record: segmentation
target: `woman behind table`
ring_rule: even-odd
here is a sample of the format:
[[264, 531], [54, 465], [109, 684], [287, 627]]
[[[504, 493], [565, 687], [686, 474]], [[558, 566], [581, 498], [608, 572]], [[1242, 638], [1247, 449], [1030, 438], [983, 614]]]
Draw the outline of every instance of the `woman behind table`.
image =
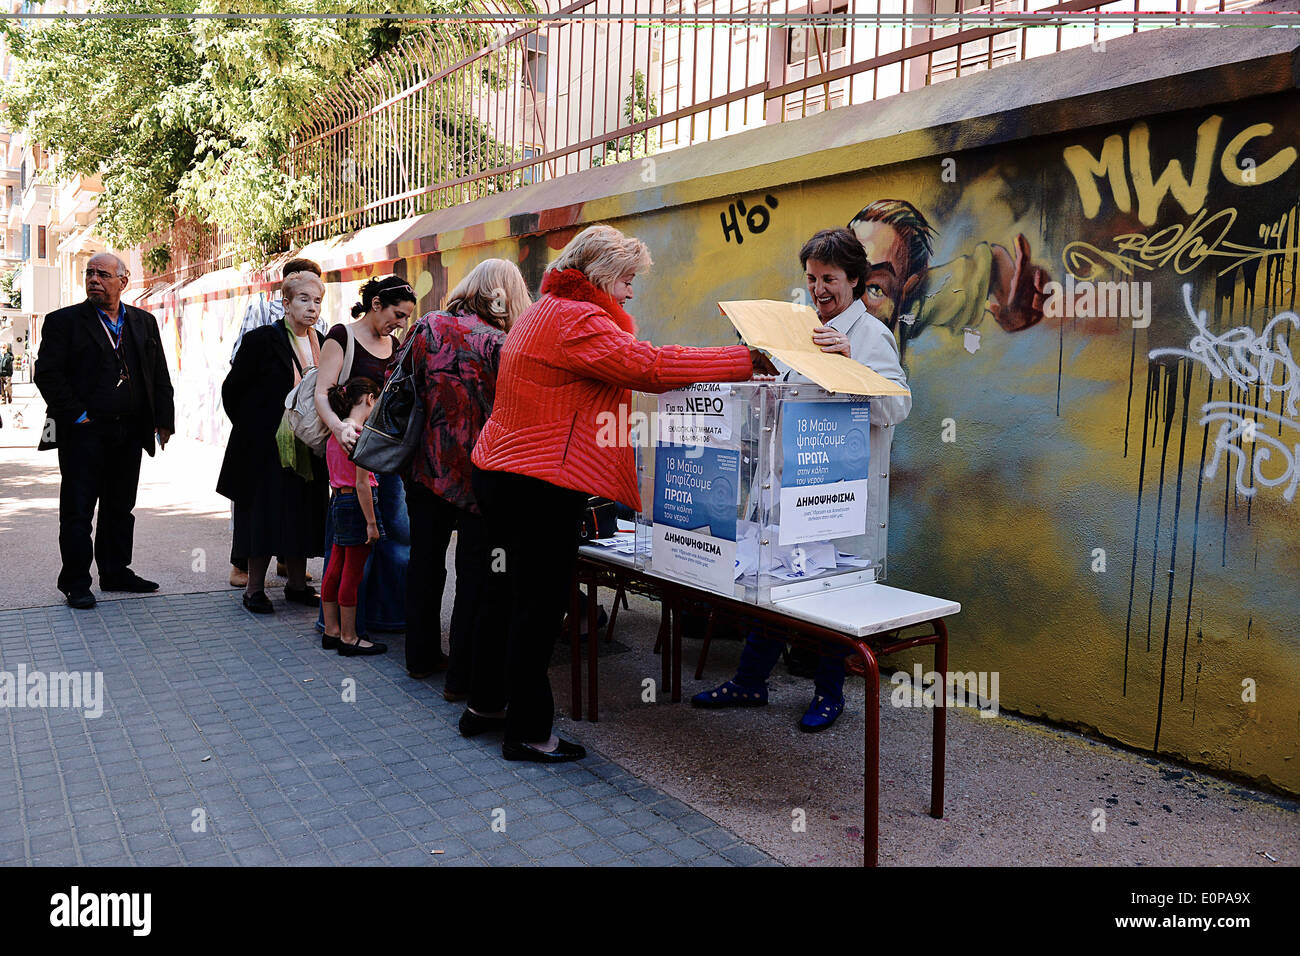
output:
[[446, 576], [446, 554], [453, 528], [457, 530], [455, 600], [450, 627], [450, 655], [443, 695], [447, 700], [464, 700], [468, 695], [473, 658], [472, 636], [486, 574], [491, 572], [483, 546], [482, 518], [472, 490], [470, 452], [493, 408], [500, 352], [509, 327], [531, 303], [525, 282], [516, 265], [499, 258], [480, 262], [447, 296], [443, 310], [425, 315], [408, 332], [414, 337], [407, 362], [413, 371], [415, 387], [423, 399], [426, 417], [420, 444], [403, 478], [411, 527], [411, 545], [407, 584], [406, 662], [409, 675], [419, 680], [438, 670], [441, 661], [441, 605]]
[[[325, 457], [331, 486], [330, 522], [334, 533], [329, 563], [322, 582], [321, 601], [325, 627], [321, 642], [323, 649], [336, 649], [340, 656], [371, 656], [386, 653], [387, 645], [359, 638], [356, 629], [356, 611], [358, 594], [371, 548], [379, 542], [383, 533], [376, 500], [378, 483], [374, 474], [354, 464], [332, 434], [327, 441]], [[364, 424], [380, 391], [379, 386], [369, 378], [353, 377], [343, 384], [330, 387], [327, 394], [330, 407], [341, 420], [349, 420], [358, 427]]]
[[[364, 637], [370, 628], [386, 631], [404, 631], [406, 579], [409, 556], [409, 525], [402, 482], [398, 475], [379, 475], [378, 483], [381, 516], [387, 535], [372, 551], [357, 609], [357, 632]], [[349, 324], [355, 340], [353, 362], [347, 376], [368, 378], [382, 386], [398, 344], [393, 332], [405, 328], [414, 310], [417, 297], [409, 283], [399, 276], [389, 275], [368, 280], [360, 289], [360, 300], [351, 309], [356, 321]], [[332, 327], [321, 350], [315, 401], [317, 412], [343, 450], [351, 453], [360, 430], [355, 424], [339, 416], [330, 408], [327, 393], [343, 372], [349, 330], [343, 323]], [[327, 523], [325, 549], [328, 556], [333, 543], [332, 524]], [[317, 627], [323, 631], [323, 616]]]
[[244, 606], [253, 613], [270, 613], [274, 610], [264, 591], [266, 571], [273, 553], [283, 559], [288, 573], [285, 600], [315, 607], [319, 602], [316, 592], [306, 583], [306, 559], [322, 554], [328, 482], [323, 463], [283, 425], [284, 398], [313, 364], [322, 346], [319, 334], [312, 328], [320, 313], [324, 289], [321, 279], [308, 271], [288, 276], [282, 283], [283, 320], [247, 333], [222, 388], [223, 405], [233, 425], [216, 490], [233, 501], [233, 558], [248, 560], [249, 574], [243, 597]]
[[[882, 268], [869, 263], [862, 242], [847, 228], [818, 231], [799, 252], [812, 302], [823, 324], [812, 331], [812, 340], [825, 352], [840, 353], [865, 365], [896, 384], [907, 386], [895, 338], [885, 323], [868, 312], [862, 297], [866, 293], [874, 297], [880, 290], [872, 285], [873, 270]], [[767, 680], [784, 647], [785, 641], [764, 637], [755, 626], [748, 635], [735, 676], [720, 686], [693, 696], [693, 705], [709, 708], [765, 705], [768, 699]], [[843, 710], [844, 654], [821, 654], [817, 667], [814, 697], [797, 726], [805, 732], [819, 732], [832, 726]], [[880, 474], [881, 464], [887, 464], [895, 425], [910, 414], [911, 395], [872, 398], [871, 403], [870, 458], [873, 473]], [[868, 507], [867, 528], [874, 527], [886, 514], [880, 491], [884, 482], [872, 482], [874, 507]], [[804, 382], [808, 379], [788, 371], [782, 376], [785, 381]]]
[[[543, 277], [541, 298], [525, 312], [511, 330], [502, 351], [495, 407], [473, 451], [473, 490], [486, 522], [488, 552], [503, 559], [489, 573], [484, 609], [508, 613], [508, 620], [483, 619], [475, 634], [475, 660], [469, 704], [459, 726], [466, 737], [491, 729], [504, 730], [503, 757], [547, 763], [584, 758], [585, 749], [552, 734], [554, 708], [547, 667], [574, 581], [581, 511], [589, 495], [598, 494], [640, 509], [633, 452], [625, 433], [615, 442], [597, 440], [602, 425], [626, 419], [633, 388], [657, 393], [697, 382], [738, 381], [750, 378], [758, 361], [760, 370], [772, 368], [762, 356], [742, 345], [720, 348], [656, 347], [635, 337], [635, 322], [622, 308], [631, 297], [634, 278], [652, 264], [646, 245], [608, 226], [597, 224], [576, 235]], [[507, 662], [505, 667], [479, 667], [480, 658]]]

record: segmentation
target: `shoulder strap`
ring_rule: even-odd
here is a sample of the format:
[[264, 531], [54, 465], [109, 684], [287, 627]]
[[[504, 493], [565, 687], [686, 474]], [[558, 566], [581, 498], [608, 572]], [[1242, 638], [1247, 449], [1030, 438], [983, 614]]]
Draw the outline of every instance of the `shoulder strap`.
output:
[[343, 365], [340, 370], [340, 376], [337, 382], [340, 384], [348, 380], [351, 376], [355, 350], [355, 336], [351, 323], [345, 323], [344, 327], [347, 340]]
[[314, 327], [308, 329], [308, 337], [313, 363], [313, 367], [318, 367], [320, 359], [320, 346], [317, 340], [319, 336]]

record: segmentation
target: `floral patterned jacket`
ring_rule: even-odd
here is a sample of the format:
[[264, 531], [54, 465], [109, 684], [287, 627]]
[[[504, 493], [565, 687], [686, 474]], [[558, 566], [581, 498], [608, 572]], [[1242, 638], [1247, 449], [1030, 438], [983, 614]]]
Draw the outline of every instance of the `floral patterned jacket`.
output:
[[476, 314], [426, 313], [409, 331], [416, 336], [407, 359], [414, 373], [414, 382], [424, 401], [426, 419], [423, 439], [404, 477], [417, 482], [458, 507], [478, 513], [471, 486], [471, 452], [494, 405], [499, 358], [506, 333], [484, 322]]

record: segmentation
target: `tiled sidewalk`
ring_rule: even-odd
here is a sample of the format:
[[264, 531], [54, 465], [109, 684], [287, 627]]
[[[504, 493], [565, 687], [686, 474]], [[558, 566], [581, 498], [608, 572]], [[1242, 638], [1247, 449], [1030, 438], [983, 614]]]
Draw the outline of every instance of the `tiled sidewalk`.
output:
[[0, 852], [0, 865], [261, 864], [771, 865], [772, 858], [593, 751], [586, 760], [552, 767], [502, 761], [497, 735], [464, 740], [455, 728], [462, 706], [442, 701], [439, 679], [419, 683], [406, 677], [399, 646], [379, 658], [345, 659], [321, 650], [307, 609], [287, 610], [275, 591], [276, 615], [256, 618], [243, 610], [234, 591], [101, 602], [92, 612], [53, 607], [0, 611], [0, 673], [103, 672], [102, 717], [88, 718], [80, 708], [0, 706]]

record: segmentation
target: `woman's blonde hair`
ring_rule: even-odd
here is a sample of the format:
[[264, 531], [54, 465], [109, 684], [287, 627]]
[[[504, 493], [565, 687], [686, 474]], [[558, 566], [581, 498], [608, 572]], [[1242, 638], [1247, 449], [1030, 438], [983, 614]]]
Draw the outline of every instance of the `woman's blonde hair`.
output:
[[282, 280], [280, 288], [282, 300], [288, 302], [303, 288], [310, 287], [317, 289], [323, 297], [325, 290], [324, 282], [319, 276], [309, 271], [304, 270], [291, 273]]
[[653, 264], [647, 246], [637, 238], [626, 236], [614, 227], [600, 224], [586, 228], [571, 240], [550, 268], [554, 270], [580, 269], [596, 287], [609, 293], [615, 282], [626, 273], [642, 273]]
[[451, 312], [472, 312], [487, 323], [506, 331], [532, 302], [523, 276], [515, 264], [503, 259], [491, 258], [476, 265], [445, 297], [443, 308]]

